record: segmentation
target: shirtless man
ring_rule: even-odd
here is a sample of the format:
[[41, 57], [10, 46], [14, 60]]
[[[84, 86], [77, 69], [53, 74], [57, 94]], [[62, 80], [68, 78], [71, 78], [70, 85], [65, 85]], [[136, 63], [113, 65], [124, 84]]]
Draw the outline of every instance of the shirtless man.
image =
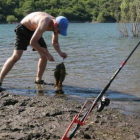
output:
[[63, 58], [67, 58], [67, 54], [61, 51], [58, 40], [58, 34], [65, 36], [67, 35], [67, 30], [69, 22], [68, 21], [65, 17], [61, 16], [57, 17], [56, 18], [46, 13], [42, 12], [33, 12], [25, 17], [15, 29], [16, 36], [15, 45], [15, 49], [12, 56], [6, 61], [1, 71], [0, 76], [0, 88], [2, 84], [4, 78], [12, 68], [16, 62], [20, 59], [22, 55], [24, 50], [27, 50], [27, 46], [29, 45], [40, 54], [40, 57], [38, 63], [38, 69], [35, 81], [36, 84], [45, 84], [45, 83], [42, 79], [43, 74], [45, 70], [47, 64], [47, 60], [52, 61], [54, 61], [54, 59], [47, 49], [47, 46], [42, 36], [42, 34], [46, 31], [51, 31], [53, 32], [52, 37], [52, 44], [57, 53]]

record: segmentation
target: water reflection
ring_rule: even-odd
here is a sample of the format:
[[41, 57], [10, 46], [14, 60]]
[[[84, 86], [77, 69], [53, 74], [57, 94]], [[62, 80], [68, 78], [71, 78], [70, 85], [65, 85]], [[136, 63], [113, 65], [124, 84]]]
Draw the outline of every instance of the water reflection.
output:
[[[59, 97], [70, 97], [68, 96], [74, 97], [78, 97], [82, 99], [82, 100], [86, 100], [89, 99], [94, 100], [98, 95], [101, 91], [102, 89], [89, 88], [83, 87], [78, 87], [66, 85], [63, 86], [64, 94], [59, 94], [55, 93], [55, 90], [52, 85], [50, 85], [46, 87], [46, 85], [36, 85], [36, 90], [32, 89], [26, 89], [10, 88], [6, 88], [5, 90], [12, 93], [17, 94], [19, 94], [29, 96], [47, 96], [49, 95]], [[129, 93], [125, 93], [116, 91], [108, 90], [105, 94], [105, 96], [109, 98], [114, 101], [133, 101], [140, 102], [140, 98], [136, 96]]]

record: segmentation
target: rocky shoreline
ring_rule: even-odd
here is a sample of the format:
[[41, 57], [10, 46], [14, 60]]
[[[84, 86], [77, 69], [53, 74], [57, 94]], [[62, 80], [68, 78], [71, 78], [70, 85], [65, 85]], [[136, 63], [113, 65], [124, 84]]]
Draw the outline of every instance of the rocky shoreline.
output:
[[[78, 102], [69, 100], [69, 98], [64, 96], [56, 96], [52, 97], [47, 95], [30, 97], [19, 95], [17, 95], [4, 91], [0, 93], [0, 140], [60, 140], [75, 115], [80, 111], [82, 104]], [[107, 107], [100, 114], [94, 110], [92, 111], [84, 125], [80, 127], [73, 138], [73, 140], [84, 140], [88, 139], [95, 140], [140, 140], [140, 116], [137, 114], [130, 115], [126, 115], [122, 113], [118, 110], [113, 108]]]

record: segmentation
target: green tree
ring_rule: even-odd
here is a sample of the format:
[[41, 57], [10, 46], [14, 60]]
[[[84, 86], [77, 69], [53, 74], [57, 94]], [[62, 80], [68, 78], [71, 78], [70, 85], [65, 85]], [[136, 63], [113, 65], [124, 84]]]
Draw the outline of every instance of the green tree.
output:
[[106, 21], [104, 17], [103, 12], [100, 12], [97, 18], [97, 22], [105, 22]]
[[[128, 34], [131, 32], [132, 33], [133, 37], [138, 37], [140, 34], [140, 4], [139, 0], [133, 0], [135, 1], [127, 0], [123, 0], [123, 3], [122, 1], [120, 8], [121, 6], [121, 22], [125, 23], [120, 25], [122, 26], [119, 26], [119, 30], [121, 33], [122, 34], [126, 36], [130, 36], [131, 34]], [[127, 25], [127, 23], [131, 23], [132, 26], [129, 28]]]
[[35, 10], [34, 6], [35, 8], [34, 1], [35, 0], [27, 0], [23, 3], [22, 8], [22, 12], [24, 17], [25, 16], [30, 13], [35, 11]]
[[6, 19], [7, 22], [10, 23], [17, 22], [18, 19], [13, 15], [8, 15]]
[[121, 21], [124, 22], [128, 22], [129, 20], [129, 0], [123, 0], [120, 7], [121, 7]]
[[4, 0], [0, 0], [0, 22], [4, 22], [6, 20], [5, 15], [6, 17], [6, 2]]
[[[113, 22], [120, 21], [121, 17], [120, 15], [122, 14], [121, 11], [120, 5], [122, 2], [122, 0], [48, 0], [50, 1], [42, 0], [0, 0], [0, 22], [6, 21], [6, 17], [9, 15], [14, 15], [19, 20], [31, 12], [38, 11], [48, 12], [48, 13], [53, 15], [54, 16], [62, 15], [67, 17], [70, 21], [92, 21], [92, 20], [96, 22], [97, 20], [101, 22]], [[134, 2], [131, 0], [125, 0], [129, 2], [127, 3]]]

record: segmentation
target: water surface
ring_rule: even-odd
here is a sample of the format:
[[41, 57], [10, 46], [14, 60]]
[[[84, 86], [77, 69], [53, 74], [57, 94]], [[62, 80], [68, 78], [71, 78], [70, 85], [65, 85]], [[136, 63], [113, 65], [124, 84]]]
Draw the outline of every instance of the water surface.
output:
[[[102, 90], [109, 81], [112, 76], [119, 67], [122, 61], [124, 61], [139, 41], [139, 39], [130, 37], [128, 38], [122, 38], [118, 32], [117, 25], [113, 23], [103, 24], [81, 23], [71, 23], [69, 27], [68, 33], [67, 37], [60, 36], [59, 41], [62, 51], [67, 52], [68, 58], [64, 60], [68, 75], [67, 76], [64, 82], [64, 90], [66, 95], [70, 95], [88, 98], [96, 97], [98, 93]], [[6, 77], [3, 83], [3, 87], [7, 90], [11, 91], [18, 94], [26, 94], [32, 96], [38, 94], [48, 94], [55, 95], [53, 86], [46, 86], [42, 87], [43, 92], [38, 92], [38, 88], [34, 83], [36, 75], [37, 69], [37, 65], [39, 56], [37, 52], [33, 52], [30, 46], [29, 46], [27, 51], [25, 51], [20, 61], [18, 61], [10, 73]], [[111, 98], [115, 100], [139, 100], [140, 96], [139, 92], [140, 90], [140, 46], [138, 48], [127, 63], [119, 74], [114, 80], [106, 94]], [[14, 29], [16, 24], [7, 25], [5, 24], [0, 24], [0, 53], [1, 51], [0, 60], [0, 70], [7, 59], [12, 55], [14, 47]], [[43, 79], [49, 83], [54, 83], [53, 70], [57, 64], [63, 61], [60, 57], [54, 50], [51, 44], [51, 32], [47, 32], [43, 35], [45, 40], [48, 45], [48, 49], [55, 59], [55, 63], [53, 62], [49, 62], [45, 71]]]

